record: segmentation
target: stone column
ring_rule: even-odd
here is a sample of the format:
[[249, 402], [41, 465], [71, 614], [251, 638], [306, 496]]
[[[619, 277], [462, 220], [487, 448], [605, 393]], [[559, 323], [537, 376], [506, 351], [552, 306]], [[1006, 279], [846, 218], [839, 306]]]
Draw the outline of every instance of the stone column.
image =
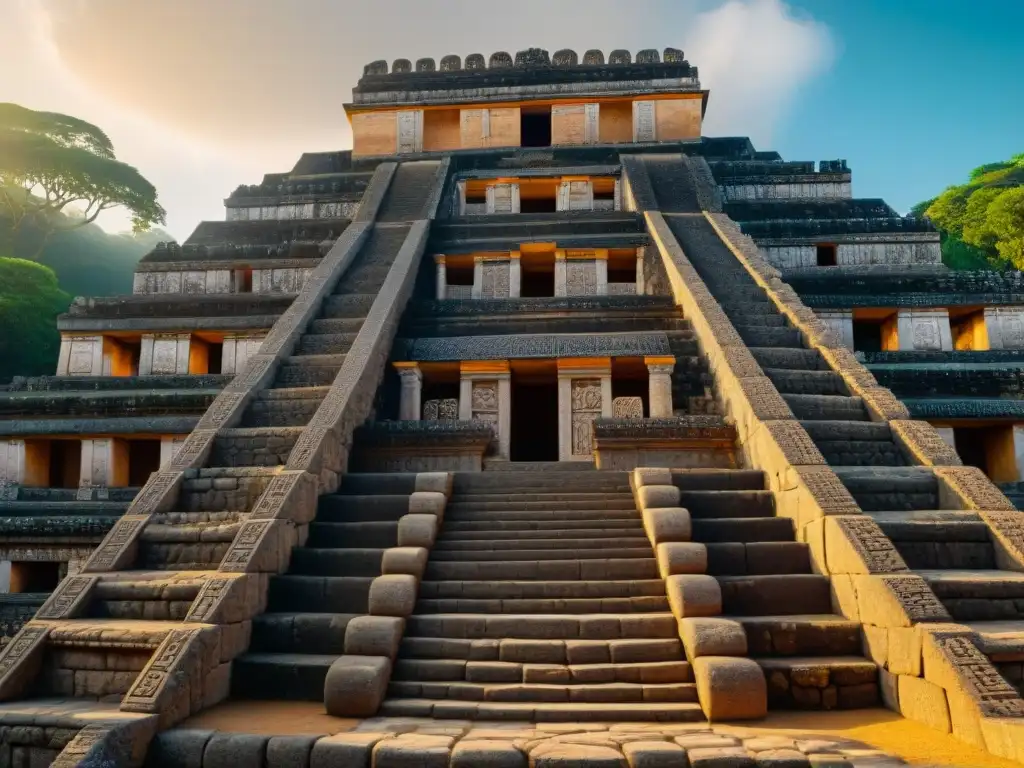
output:
[[518, 250], [510, 252], [509, 271], [509, 298], [517, 298], [521, 296], [521, 254]]
[[398, 372], [401, 384], [400, 393], [399, 420], [406, 421], [416, 421], [421, 420], [422, 408], [421, 404], [422, 394], [422, 375], [417, 362], [395, 362], [393, 365]]
[[[1024, 349], [1024, 310], [1015, 307], [1001, 308], [985, 307], [984, 312], [984, 322], [988, 340], [988, 349]], [[985, 347], [974, 347], [976, 349]]]
[[56, 376], [98, 376], [103, 374], [103, 337], [98, 335], [88, 336], [71, 335], [73, 336], [62, 336]]
[[565, 296], [567, 284], [566, 265], [566, 257], [564, 249], [559, 249], [555, 251], [554, 274], [554, 296]]
[[644, 270], [644, 248], [639, 246], [636, 250], [636, 295], [644, 295], [645, 291]]
[[444, 255], [439, 254], [434, 256], [436, 267], [436, 299], [441, 300], [447, 298], [446, 281], [446, 263]]
[[506, 360], [489, 360], [487, 361], [463, 361], [460, 365], [460, 386], [459, 419], [464, 420], [474, 419], [491, 423], [495, 431], [498, 444], [498, 457], [507, 459], [510, 453], [511, 407], [510, 374], [510, 363]]
[[473, 263], [473, 281], [471, 289], [471, 298], [476, 299], [481, 298], [483, 278], [483, 260], [481, 256], [475, 256]]
[[0, 443], [0, 483], [8, 483], [14, 485], [19, 485], [25, 483], [26, 451], [25, 440], [5, 440]]
[[596, 418], [612, 416], [611, 379], [611, 358], [559, 358], [557, 362], [558, 373], [559, 423], [559, 461], [589, 461], [594, 459], [594, 449], [591, 424]]
[[80, 478], [80, 487], [100, 487], [105, 488], [126, 486], [128, 481], [128, 447], [126, 441], [111, 438], [82, 439]]
[[953, 350], [953, 345], [947, 309], [930, 309], [928, 310], [900, 310], [897, 318], [898, 350]]
[[650, 418], [664, 418], [673, 416], [672, 375], [675, 365], [675, 356], [649, 356], [644, 358], [649, 372], [649, 404], [648, 409]]
[[596, 254], [595, 266], [596, 280], [596, 295], [608, 295], [608, 253], [607, 249], [599, 249]]
[[621, 178], [616, 178], [614, 184], [614, 198], [613, 209], [617, 211], [622, 210], [622, 183]]
[[467, 187], [466, 181], [459, 181], [457, 184], [457, 193], [458, 197], [457, 202], [457, 212], [460, 217], [466, 215], [466, 185]]
[[843, 345], [852, 351], [854, 349], [853, 328], [853, 314], [852, 310], [839, 310], [837, 311], [820, 311], [816, 312], [818, 318], [838, 335]]
[[486, 213], [492, 214], [520, 213], [519, 183], [502, 182], [486, 186]]
[[649, 100], [638, 100], [633, 102], [633, 143], [657, 142], [656, 121], [656, 102]]
[[144, 334], [142, 338], [139, 368], [139, 375], [162, 375], [187, 374], [189, 370], [190, 334], [172, 334], [166, 335]]

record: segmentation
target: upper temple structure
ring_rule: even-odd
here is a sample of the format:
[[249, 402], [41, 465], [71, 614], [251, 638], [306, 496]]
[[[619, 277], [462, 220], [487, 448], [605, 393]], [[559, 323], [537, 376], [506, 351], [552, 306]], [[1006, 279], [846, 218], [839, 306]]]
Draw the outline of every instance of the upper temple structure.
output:
[[[941, 263], [938, 234], [926, 220], [902, 217], [882, 200], [855, 198], [846, 161], [788, 161], [743, 139], [702, 136], [709, 95], [681, 50], [526, 51], [369, 63], [345, 106], [353, 149], [301, 155], [293, 168], [231, 192], [223, 221], [203, 221], [185, 242], [161, 244], [137, 264], [132, 296], [77, 299], [58, 321], [63, 343], [54, 376], [18, 378], [0, 393], [0, 606], [0, 765], [329, 766], [785, 766], [861, 765], [846, 739], [780, 742], [699, 730], [691, 723], [760, 719], [776, 711], [888, 708], [996, 756], [1024, 759], [1024, 517], [1024, 407], [1019, 397], [1024, 356], [1024, 281], [1019, 273], [950, 272]], [[255, 699], [307, 714], [254, 724]], [[585, 723], [589, 741], [551, 724]], [[642, 749], [663, 755], [664, 762], [639, 762]], [[740, 762], [703, 762], [709, 750]]]

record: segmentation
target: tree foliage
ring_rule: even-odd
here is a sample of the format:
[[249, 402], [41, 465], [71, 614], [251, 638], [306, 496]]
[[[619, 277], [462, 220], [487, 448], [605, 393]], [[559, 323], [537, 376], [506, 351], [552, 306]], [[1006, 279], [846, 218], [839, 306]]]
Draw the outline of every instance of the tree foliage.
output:
[[979, 255], [992, 266], [1002, 268], [1008, 265], [1018, 269], [1024, 268], [1024, 154], [1019, 154], [1006, 161], [986, 164], [973, 170], [967, 183], [950, 187], [937, 197], [914, 207], [914, 215], [924, 215], [935, 223], [943, 233], [943, 257], [948, 266], [957, 266], [961, 261], [974, 262]]
[[90, 123], [57, 113], [33, 111], [15, 104], [0, 104], [0, 203], [10, 236], [16, 240], [28, 226], [43, 234], [32, 257], [40, 255], [50, 235], [57, 231], [91, 224], [105, 210], [122, 206], [131, 214], [134, 232], [138, 233], [165, 221], [165, 212], [158, 202], [155, 188], [134, 167], [116, 159], [111, 142], [103, 131]]
[[0, 257], [0, 365], [0, 382], [8, 381], [13, 375], [53, 375], [61, 340], [55, 324], [56, 316], [68, 308], [71, 297], [59, 288], [56, 276], [51, 269], [27, 260]]

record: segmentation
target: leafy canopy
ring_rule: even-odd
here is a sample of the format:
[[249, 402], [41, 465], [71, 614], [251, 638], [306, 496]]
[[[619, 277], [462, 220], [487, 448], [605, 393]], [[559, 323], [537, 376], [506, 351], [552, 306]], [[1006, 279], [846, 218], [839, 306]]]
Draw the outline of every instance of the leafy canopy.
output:
[[955, 253], [961, 258], [972, 261], [980, 257], [995, 265], [1009, 264], [1018, 269], [1024, 268], [1024, 154], [1019, 154], [1006, 161], [987, 164], [972, 170], [968, 183], [950, 187], [937, 197], [914, 207], [914, 215], [923, 215], [932, 220], [943, 232], [943, 258], [954, 267], [947, 256]]
[[0, 382], [9, 380], [15, 374], [32, 375], [53, 374], [59, 349], [60, 337], [55, 325], [56, 316], [68, 308], [71, 297], [59, 288], [55, 273], [45, 266], [22, 259], [0, 258], [0, 327], [3, 331], [0, 335]]
[[[10, 103], [0, 103], [0, 215], [6, 219], [10, 231], [15, 234], [27, 223], [48, 233], [91, 223], [105, 210], [121, 206], [130, 212], [135, 232], [145, 231], [154, 224], [165, 223], [165, 211], [158, 202], [155, 188], [134, 167], [116, 159], [111, 142], [103, 131], [90, 123], [57, 113], [35, 111]], [[45, 245], [45, 238], [36, 251], [36, 257]]]

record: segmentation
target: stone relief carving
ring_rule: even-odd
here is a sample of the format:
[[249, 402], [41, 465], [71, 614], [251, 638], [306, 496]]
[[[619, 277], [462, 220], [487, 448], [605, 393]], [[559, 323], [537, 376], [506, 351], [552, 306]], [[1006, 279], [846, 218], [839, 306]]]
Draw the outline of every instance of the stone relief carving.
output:
[[440, 61], [440, 71], [444, 72], [451, 71], [457, 71], [462, 69], [462, 64], [461, 57], [457, 55], [445, 55]]
[[416, 72], [432, 72], [436, 71], [436, 65], [434, 59], [429, 57], [416, 60]]
[[512, 67], [513, 63], [511, 55], [504, 51], [499, 51], [491, 54], [489, 61], [489, 68], [503, 68]]
[[585, 52], [583, 59], [583, 64], [586, 66], [605, 65], [605, 58], [602, 50], [594, 49], [590, 49]]
[[591, 295], [597, 295], [597, 275], [595, 261], [567, 261], [566, 266], [566, 295], [570, 296]]
[[426, 401], [423, 405], [423, 420], [428, 421], [458, 421], [458, 398], [445, 398], [443, 399], [434, 399]]
[[497, 425], [498, 419], [498, 381], [474, 381], [472, 386], [471, 399], [471, 419], [478, 420]]
[[643, 409], [642, 398], [634, 396], [629, 397], [620, 397], [613, 399], [613, 418], [620, 419], [643, 419]]
[[482, 54], [476, 53], [467, 56], [465, 62], [465, 70], [478, 70], [485, 69], [486, 63]]
[[616, 49], [611, 52], [609, 56], [609, 63], [613, 65], [629, 64], [632, 63], [632, 57], [630, 51], [622, 49]]
[[655, 49], [646, 49], [638, 51], [635, 61], [639, 64], [655, 64], [660, 63], [660, 57], [659, 52]]
[[395, 59], [392, 65], [392, 73], [407, 73], [411, 71], [412, 67], [410, 60], [402, 58], [404, 59]]
[[555, 52], [552, 58], [552, 65], [558, 67], [569, 67], [578, 65], [578, 57], [575, 51], [570, 49], [562, 49]]
[[941, 348], [940, 335], [937, 320], [930, 320], [916, 321], [913, 325], [913, 348], [921, 350], [937, 350]]
[[508, 262], [486, 262], [481, 265], [481, 298], [508, 298], [510, 294], [510, 267]]
[[663, 61], [666, 63], [681, 63], [685, 61], [684, 52], [679, 49], [668, 47], [666, 47], [663, 52]]
[[571, 454], [575, 456], [590, 456], [593, 452], [593, 443], [592, 426], [594, 421], [602, 416], [602, 394], [601, 383], [599, 379], [574, 379], [571, 383], [570, 391], [571, 395]]

